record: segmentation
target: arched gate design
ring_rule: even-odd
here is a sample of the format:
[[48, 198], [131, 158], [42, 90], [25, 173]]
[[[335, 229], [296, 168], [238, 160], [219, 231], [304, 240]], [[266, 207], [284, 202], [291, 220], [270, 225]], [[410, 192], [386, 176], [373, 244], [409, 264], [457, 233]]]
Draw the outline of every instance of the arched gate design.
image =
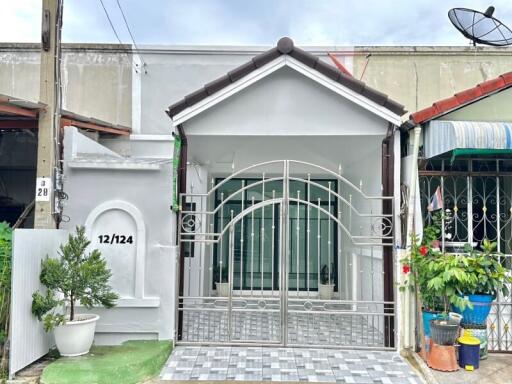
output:
[[364, 190], [381, 190], [380, 179], [365, 187], [353, 184], [340, 174], [319, 166], [296, 160], [277, 160], [254, 165], [224, 178], [213, 179], [209, 192], [180, 195], [179, 239], [182, 251], [178, 286], [177, 343], [240, 344], [272, 344], [296, 346], [346, 346], [364, 348], [385, 348], [393, 346], [394, 301], [383, 301], [384, 280], [391, 278], [384, 269], [385, 247], [393, 247], [393, 212], [386, 212], [386, 207], [391, 207], [391, 196], [375, 196], [367, 194]]

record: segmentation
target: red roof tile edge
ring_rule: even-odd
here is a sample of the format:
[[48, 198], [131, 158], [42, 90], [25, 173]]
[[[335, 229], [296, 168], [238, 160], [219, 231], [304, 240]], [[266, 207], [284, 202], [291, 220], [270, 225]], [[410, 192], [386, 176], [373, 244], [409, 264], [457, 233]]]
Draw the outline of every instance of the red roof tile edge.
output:
[[480, 83], [474, 87], [465, 90], [455, 94], [454, 96], [436, 102], [431, 106], [418, 111], [410, 115], [410, 120], [416, 125], [424, 123], [432, 119], [448, 112], [462, 107], [481, 98], [502, 90], [512, 86], [512, 71], [499, 76], [496, 78]]

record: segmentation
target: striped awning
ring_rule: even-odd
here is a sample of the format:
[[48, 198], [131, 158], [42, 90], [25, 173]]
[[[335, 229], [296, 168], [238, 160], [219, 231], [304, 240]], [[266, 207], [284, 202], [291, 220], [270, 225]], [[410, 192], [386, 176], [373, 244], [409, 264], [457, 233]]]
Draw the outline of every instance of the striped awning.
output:
[[425, 157], [430, 158], [458, 149], [477, 149], [510, 150], [512, 154], [512, 123], [504, 122], [485, 122], [463, 121], [448, 121], [434, 120], [429, 122], [424, 131], [423, 142]]

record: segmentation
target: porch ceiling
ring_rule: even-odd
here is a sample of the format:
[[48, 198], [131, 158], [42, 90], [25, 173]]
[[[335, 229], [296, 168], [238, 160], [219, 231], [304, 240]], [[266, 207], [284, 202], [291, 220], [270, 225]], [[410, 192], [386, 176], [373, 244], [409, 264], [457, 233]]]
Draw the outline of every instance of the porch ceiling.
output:
[[232, 165], [239, 169], [261, 162], [271, 160], [294, 159], [321, 165], [336, 172], [341, 164], [342, 173], [350, 172], [355, 174], [359, 171], [366, 173], [372, 170], [364, 168], [367, 163], [380, 164], [381, 145], [382, 137], [378, 136], [320, 136], [316, 138], [295, 136], [265, 138], [260, 136], [245, 137], [239, 136], [189, 136], [189, 162], [206, 166], [213, 173], [222, 173], [231, 172]]

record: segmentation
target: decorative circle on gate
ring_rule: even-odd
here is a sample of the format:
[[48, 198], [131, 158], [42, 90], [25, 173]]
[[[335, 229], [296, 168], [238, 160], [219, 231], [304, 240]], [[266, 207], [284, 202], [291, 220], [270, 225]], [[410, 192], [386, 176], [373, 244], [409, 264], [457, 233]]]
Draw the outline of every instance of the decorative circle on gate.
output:
[[392, 221], [390, 217], [378, 217], [380, 218], [375, 218], [371, 225], [371, 230], [372, 234], [376, 234], [376, 235], [384, 237], [392, 234]]
[[308, 311], [312, 310], [313, 308], [313, 304], [309, 301], [305, 301], [303, 305], [305, 310]]
[[192, 233], [197, 231], [200, 226], [200, 220], [196, 215], [192, 214], [187, 214], [181, 218], [181, 226], [183, 231], [187, 233]]
[[260, 309], [264, 309], [266, 306], [266, 301], [264, 300], [259, 300], [258, 302], [258, 306]]

